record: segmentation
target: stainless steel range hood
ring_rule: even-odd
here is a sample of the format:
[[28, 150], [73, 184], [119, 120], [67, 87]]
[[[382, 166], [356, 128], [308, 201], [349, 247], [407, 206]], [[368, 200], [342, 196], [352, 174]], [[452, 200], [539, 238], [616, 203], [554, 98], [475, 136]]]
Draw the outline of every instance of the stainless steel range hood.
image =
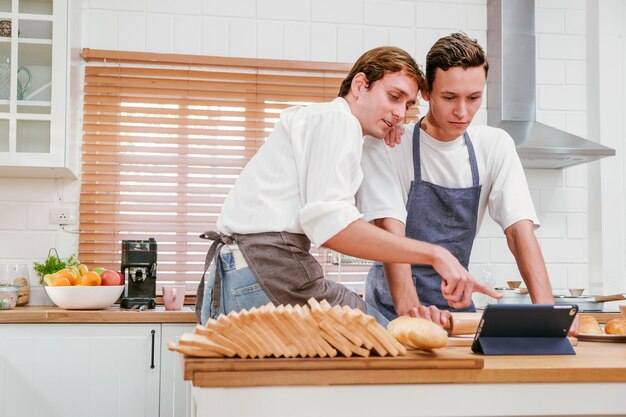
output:
[[487, 46], [490, 66], [488, 80], [488, 124], [506, 130], [514, 140], [523, 166], [529, 168], [562, 168], [615, 155], [615, 150], [535, 121], [536, 115], [536, 84], [535, 69], [536, 65], [535, 16], [535, 0], [488, 0], [488, 23]]

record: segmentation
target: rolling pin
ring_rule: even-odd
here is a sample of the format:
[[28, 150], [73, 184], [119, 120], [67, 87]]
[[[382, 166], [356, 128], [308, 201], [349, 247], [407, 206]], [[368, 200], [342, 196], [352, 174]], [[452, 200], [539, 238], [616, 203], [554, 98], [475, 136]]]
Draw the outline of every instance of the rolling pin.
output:
[[462, 313], [451, 313], [451, 317], [448, 323], [444, 328], [450, 336], [468, 334], [475, 334], [482, 316], [482, 312], [474, 312]]

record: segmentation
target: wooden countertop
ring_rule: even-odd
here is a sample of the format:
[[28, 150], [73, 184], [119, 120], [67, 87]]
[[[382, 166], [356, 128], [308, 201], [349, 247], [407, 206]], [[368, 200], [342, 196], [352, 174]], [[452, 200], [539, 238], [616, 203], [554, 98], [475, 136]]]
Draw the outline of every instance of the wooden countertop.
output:
[[141, 311], [120, 309], [118, 305], [102, 310], [65, 310], [57, 307], [43, 306], [24, 306], [9, 310], [0, 310], [0, 323], [82, 323], [196, 323], [195, 313], [189, 306], [185, 306], [179, 311], [170, 311], [159, 305], [154, 309]]
[[[391, 384], [488, 383], [542, 383], [575, 382], [626, 382], [626, 345], [622, 343], [580, 342], [575, 348], [577, 355], [539, 356], [484, 356], [471, 353], [469, 348], [445, 348], [435, 351], [441, 357], [470, 357], [484, 361], [483, 369], [459, 368], [450, 361], [450, 367], [441, 366], [410, 369], [388, 366], [383, 369], [370, 365], [367, 358], [339, 358], [336, 366], [332, 366], [334, 359], [319, 359], [319, 366], [314, 365], [313, 359], [301, 360], [299, 367], [297, 359], [219, 359], [220, 364], [216, 366], [215, 359], [183, 358], [185, 380], [192, 380], [194, 387], [293, 386], [305, 386]], [[363, 366], [341, 367], [342, 361], [359, 361]], [[391, 362], [398, 358], [372, 358], [379, 362], [387, 360]]]
[[[17, 307], [12, 310], [0, 310], [0, 324], [5, 323], [196, 323], [195, 313], [190, 306], [184, 306], [182, 311], [166, 311], [162, 305], [153, 310], [137, 311], [121, 310], [117, 304], [108, 309], [102, 310], [66, 310], [49, 306], [31, 306]], [[619, 317], [620, 313], [583, 313], [596, 317], [600, 323], [604, 323], [613, 318]]]

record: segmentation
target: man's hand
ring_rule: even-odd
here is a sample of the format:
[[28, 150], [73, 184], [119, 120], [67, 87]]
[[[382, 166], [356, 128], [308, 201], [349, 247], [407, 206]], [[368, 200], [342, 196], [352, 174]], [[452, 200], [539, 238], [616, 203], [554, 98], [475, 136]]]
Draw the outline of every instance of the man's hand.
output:
[[401, 125], [396, 125], [390, 129], [383, 139], [388, 146], [392, 148], [401, 143], [401, 138], [404, 132], [404, 127]]
[[441, 289], [443, 296], [448, 302], [449, 306], [453, 308], [465, 308], [471, 305], [471, 297], [473, 292], [479, 292], [497, 299], [501, 298], [501, 295], [491, 288], [485, 286], [477, 282], [449, 251], [441, 246], [439, 252], [437, 259], [432, 265], [442, 278]]
[[568, 335], [569, 336], [575, 337], [578, 336], [579, 332], [580, 324], [579, 315], [576, 315], [572, 324], [569, 330]]
[[413, 317], [421, 318], [429, 320], [442, 327], [445, 327], [449, 322], [451, 315], [450, 311], [444, 310], [439, 310], [436, 306], [432, 305], [427, 307], [422, 305], [418, 307], [413, 307], [404, 314]]

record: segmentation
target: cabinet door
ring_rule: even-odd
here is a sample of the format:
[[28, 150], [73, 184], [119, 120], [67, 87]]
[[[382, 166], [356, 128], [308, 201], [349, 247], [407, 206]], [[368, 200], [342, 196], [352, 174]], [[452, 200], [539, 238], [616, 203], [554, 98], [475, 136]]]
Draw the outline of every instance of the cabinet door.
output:
[[183, 333], [192, 333], [196, 324], [162, 324], [161, 367], [160, 415], [170, 417], [187, 417], [191, 416], [191, 382], [184, 380], [183, 375], [181, 355], [177, 353], [167, 350], [166, 341], [177, 341]]
[[63, 176], [74, 177], [75, 173], [65, 170], [67, 163], [66, 123], [68, 31], [68, 0], [33, 1], [29, 0], [17, 0], [12, 2], [0, 2], [0, 10], [7, 9], [6, 17], [0, 17], [0, 24], [7, 26], [8, 30], [0, 31], [0, 174], [32, 176]]
[[108, 324], [82, 325], [48, 324], [27, 325], [0, 325], [0, 413], [0, 417], [110, 417], [117, 416], [140, 417], [154, 417], [159, 415], [160, 325]]

